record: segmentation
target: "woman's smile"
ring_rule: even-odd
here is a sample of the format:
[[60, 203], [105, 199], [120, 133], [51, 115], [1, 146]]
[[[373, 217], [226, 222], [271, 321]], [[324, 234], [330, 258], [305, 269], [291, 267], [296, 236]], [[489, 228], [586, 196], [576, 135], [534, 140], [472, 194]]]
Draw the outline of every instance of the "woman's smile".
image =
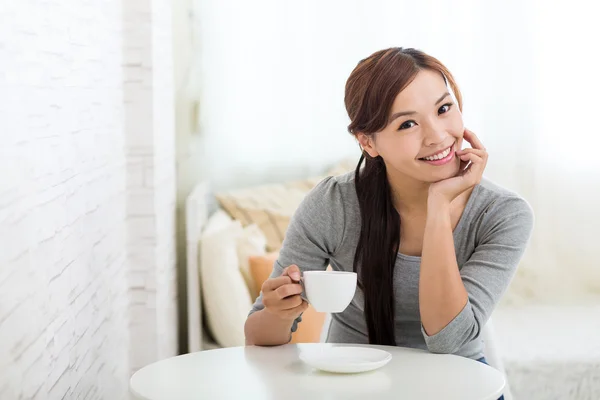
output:
[[422, 158], [419, 158], [419, 161], [424, 162], [431, 165], [438, 166], [444, 165], [450, 162], [454, 159], [455, 155], [455, 144], [452, 144], [449, 148], [445, 149], [445, 150], [431, 156]]

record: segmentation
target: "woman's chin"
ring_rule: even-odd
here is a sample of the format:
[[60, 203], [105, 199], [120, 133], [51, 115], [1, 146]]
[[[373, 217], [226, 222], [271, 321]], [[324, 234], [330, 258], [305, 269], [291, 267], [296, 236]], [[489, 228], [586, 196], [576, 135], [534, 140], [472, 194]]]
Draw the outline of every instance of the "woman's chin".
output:
[[438, 182], [444, 180], [449, 179], [458, 175], [460, 166], [460, 162], [453, 162], [444, 166], [438, 170], [431, 173], [429, 177], [425, 181], [432, 183]]

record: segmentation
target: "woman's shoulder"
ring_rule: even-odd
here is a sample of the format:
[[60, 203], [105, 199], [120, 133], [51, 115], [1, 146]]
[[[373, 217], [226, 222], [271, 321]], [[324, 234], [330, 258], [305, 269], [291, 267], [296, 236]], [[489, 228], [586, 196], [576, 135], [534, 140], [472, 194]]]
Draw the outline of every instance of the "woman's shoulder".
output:
[[483, 178], [481, 182], [477, 187], [473, 204], [473, 216], [481, 218], [480, 227], [485, 230], [498, 230], [499, 227], [508, 225], [515, 226], [526, 236], [530, 234], [534, 221], [534, 213], [532, 208], [528, 201], [522, 196], [516, 192], [500, 185], [489, 179]]
[[331, 255], [337, 253], [346, 236], [348, 227], [352, 227], [352, 219], [347, 216], [356, 214], [356, 208], [352, 201], [351, 178], [345, 175], [329, 176], [323, 179], [307, 193], [294, 213], [289, 224], [283, 246], [289, 252], [297, 251], [296, 258], [305, 253], [319, 249], [325, 254]]
[[308, 192], [305, 200], [316, 205], [323, 206], [329, 204], [336, 206], [346, 205], [350, 202], [356, 201], [356, 195], [354, 179], [354, 171], [335, 176], [328, 176], [323, 179]]
[[336, 225], [343, 224], [350, 219], [354, 219], [359, 209], [358, 201], [356, 196], [353, 173], [348, 173], [340, 175], [325, 177], [308, 192], [301, 203], [296, 212], [296, 218], [301, 218], [321, 225], [324, 221], [335, 222]]
[[512, 208], [523, 211], [528, 211], [533, 214], [533, 211], [530, 205], [525, 198], [515, 191], [509, 189], [487, 178], [483, 178], [479, 186], [478, 200], [487, 206], [493, 206], [497, 207], [500, 206]]

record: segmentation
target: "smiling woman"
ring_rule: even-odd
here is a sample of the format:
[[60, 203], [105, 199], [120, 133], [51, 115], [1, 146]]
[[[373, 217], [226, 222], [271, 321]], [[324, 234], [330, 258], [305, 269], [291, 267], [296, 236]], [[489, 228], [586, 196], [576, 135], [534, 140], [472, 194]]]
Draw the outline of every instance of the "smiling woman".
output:
[[[389, 161], [387, 166], [391, 179], [411, 180], [413, 184], [417, 182], [431, 182], [447, 178], [456, 174], [460, 165], [459, 159], [455, 157], [452, 149], [460, 150], [464, 128], [460, 111], [461, 105], [454, 102], [447, 90], [445, 76], [451, 77], [449, 72], [426, 69], [418, 73], [412, 72], [402, 84], [406, 86], [394, 100], [391, 106], [392, 116], [371, 128], [378, 134], [374, 135], [364, 133], [365, 129], [351, 124], [349, 129], [358, 139], [362, 147], [372, 159], [378, 156]], [[353, 94], [357, 87], [353, 82], [349, 82], [347, 93]], [[355, 106], [347, 101], [347, 106], [351, 112], [360, 112]], [[454, 90], [460, 96], [458, 89], [454, 84]], [[388, 122], [385, 127], [379, 124]], [[377, 89], [372, 90], [379, 96]], [[426, 143], [422, 143], [424, 134]], [[429, 168], [432, 166], [444, 168]], [[380, 90], [387, 90], [383, 86]]]
[[[465, 132], [461, 114], [462, 102], [461, 94], [450, 72], [437, 60], [417, 50], [396, 48], [377, 52], [359, 64], [349, 79], [346, 88], [346, 107], [352, 121], [347, 130], [358, 139], [363, 151], [364, 171], [360, 174], [360, 162], [355, 175], [356, 191], [361, 211], [361, 231], [354, 260], [354, 270], [362, 266], [361, 284], [365, 293], [365, 310], [370, 339], [376, 343], [395, 344], [393, 322], [393, 275], [397, 252], [420, 256], [425, 245], [425, 221], [414, 216], [427, 214], [428, 203], [440, 197], [439, 188], [445, 187], [452, 194], [441, 196], [449, 204], [453, 204], [450, 223], [452, 230], [456, 226], [473, 188], [481, 179], [487, 155], [477, 139], [478, 146], [477, 171], [465, 169], [470, 155], [460, 152]], [[437, 333], [465, 306], [467, 295], [459, 283], [459, 274], [454, 274], [455, 287], [448, 290], [459, 292], [446, 305], [446, 312], [435, 318], [432, 324]], [[451, 99], [447, 83], [455, 94], [457, 106]], [[428, 287], [427, 282], [419, 282], [424, 289]], [[369, 76], [378, 76], [372, 84]], [[440, 306], [433, 300], [432, 308]], [[377, 103], [376, 98], [384, 99], [382, 103]], [[406, 224], [399, 225], [404, 218]]]
[[[332, 314], [327, 342], [393, 345], [421, 348], [436, 353], [451, 353], [483, 361], [482, 329], [510, 282], [526, 247], [532, 230], [533, 215], [528, 203], [518, 195], [482, 178], [488, 159], [487, 151], [476, 135], [464, 127], [461, 111], [462, 103], [460, 92], [450, 72], [436, 59], [416, 49], [392, 48], [377, 52], [358, 63], [346, 83], [345, 104], [351, 122], [347, 130], [360, 142], [362, 155], [355, 172], [325, 179], [306, 196], [290, 223], [277, 261], [245, 324], [246, 343], [258, 345], [284, 344], [295, 330], [307, 305], [300, 296], [303, 288], [298, 283], [302, 272], [325, 269], [329, 263], [335, 271], [354, 271], [358, 273], [358, 289], [352, 302], [343, 312]], [[472, 148], [461, 148], [466, 140]]]

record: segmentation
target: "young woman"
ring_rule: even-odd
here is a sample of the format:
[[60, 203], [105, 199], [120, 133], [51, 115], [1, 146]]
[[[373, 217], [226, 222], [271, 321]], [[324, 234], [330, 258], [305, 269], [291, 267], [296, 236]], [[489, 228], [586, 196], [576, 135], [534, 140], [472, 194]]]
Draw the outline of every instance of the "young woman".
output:
[[[332, 315], [327, 342], [364, 343], [422, 348], [437, 353], [451, 353], [483, 361], [482, 329], [510, 282], [527, 245], [533, 226], [533, 213], [528, 203], [516, 194], [482, 178], [488, 155], [481, 141], [463, 125], [461, 94], [450, 72], [436, 59], [418, 50], [407, 48], [393, 48], [377, 52], [359, 62], [346, 83], [345, 104], [351, 121], [348, 130], [359, 142], [363, 153], [355, 172], [325, 179], [308, 194], [293, 217], [270, 279], [265, 282], [245, 325], [247, 344], [276, 345], [287, 343], [308, 304], [300, 298], [302, 288], [298, 283], [302, 271], [325, 269], [329, 263], [334, 270], [357, 271], [359, 287], [352, 302], [344, 312]], [[465, 140], [472, 148], [461, 148]]]

